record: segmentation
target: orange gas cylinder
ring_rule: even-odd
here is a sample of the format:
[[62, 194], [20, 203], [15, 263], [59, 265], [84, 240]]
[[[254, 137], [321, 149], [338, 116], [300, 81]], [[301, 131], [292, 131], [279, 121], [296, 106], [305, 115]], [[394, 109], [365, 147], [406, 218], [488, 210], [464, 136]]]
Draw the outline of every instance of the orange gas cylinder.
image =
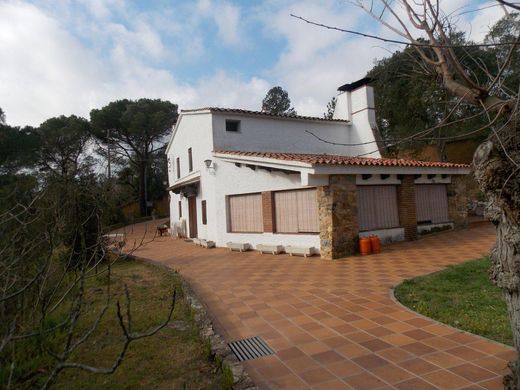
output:
[[379, 238], [377, 235], [373, 235], [368, 239], [370, 239], [371, 249], [372, 249], [372, 253], [377, 254], [381, 252], [381, 243]]
[[360, 253], [362, 256], [371, 254], [371, 243], [369, 238], [367, 237], [362, 237], [364, 238], [360, 238], [359, 241]]

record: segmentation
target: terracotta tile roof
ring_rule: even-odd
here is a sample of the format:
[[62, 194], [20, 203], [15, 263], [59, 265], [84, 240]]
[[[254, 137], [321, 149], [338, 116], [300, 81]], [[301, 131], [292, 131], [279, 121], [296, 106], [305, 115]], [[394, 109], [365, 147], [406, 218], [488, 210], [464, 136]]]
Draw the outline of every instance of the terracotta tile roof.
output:
[[271, 117], [289, 119], [307, 120], [329, 122], [348, 123], [348, 120], [336, 119], [326, 119], [321, 117], [305, 116], [298, 115], [276, 114], [272, 114], [268, 112], [248, 110], [242, 109], [224, 108], [218, 107], [207, 107], [203, 108], [182, 110], [181, 109], [181, 113], [185, 113], [202, 111], [206, 111], [226, 113], [242, 115], [250, 115], [266, 117]]
[[285, 153], [267, 152], [246, 152], [238, 151], [216, 150], [214, 153], [226, 154], [245, 157], [252, 157], [267, 158], [288, 161], [293, 161], [306, 163], [314, 165], [343, 165], [366, 166], [389, 166], [412, 167], [428, 167], [451, 168], [469, 168], [469, 165], [463, 164], [424, 161], [404, 159], [377, 158], [357, 157], [336, 155], [318, 154]]

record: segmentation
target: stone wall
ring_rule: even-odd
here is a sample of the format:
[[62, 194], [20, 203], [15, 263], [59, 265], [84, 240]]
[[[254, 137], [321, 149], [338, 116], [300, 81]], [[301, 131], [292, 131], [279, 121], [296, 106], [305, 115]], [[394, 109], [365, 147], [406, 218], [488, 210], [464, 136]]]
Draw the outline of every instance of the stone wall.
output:
[[412, 240], [417, 239], [417, 228], [416, 205], [415, 192], [414, 175], [402, 175], [401, 181], [401, 185], [397, 186], [398, 190], [398, 205], [400, 226], [405, 229], [405, 240]]
[[329, 178], [329, 186], [318, 187], [317, 192], [318, 209], [320, 228], [320, 249], [321, 257], [325, 259], [334, 259], [346, 256], [353, 255], [357, 250], [357, 245], [359, 230], [358, 226], [357, 207], [357, 191], [355, 177], [354, 175], [331, 175]]
[[467, 178], [463, 175], [451, 175], [451, 183], [447, 185], [448, 209], [449, 219], [454, 223], [455, 227], [465, 227], [467, 223], [468, 196], [467, 195]]

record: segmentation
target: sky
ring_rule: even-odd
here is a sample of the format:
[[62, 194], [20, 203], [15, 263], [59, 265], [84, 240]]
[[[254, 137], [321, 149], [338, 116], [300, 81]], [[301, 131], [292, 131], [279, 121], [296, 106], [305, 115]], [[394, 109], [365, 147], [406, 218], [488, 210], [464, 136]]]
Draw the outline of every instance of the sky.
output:
[[[42, 0], [26, 1], [0, 0], [0, 107], [5, 111], [7, 124], [19, 126], [36, 126], [50, 117], [62, 115], [76, 115], [88, 118], [91, 109], [100, 108], [116, 99], [160, 98], [178, 104], [180, 109], [186, 109], [211, 106], [259, 110], [266, 93], [272, 86], [279, 85], [286, 89], [298, 114], [321, 116], [338, 86], [361, 79], [373, 66], [375, 61], [389, 55], [400, 47], [309, 25], [290, 16], [291, 13], [319, 22], [387, 37], [396, 37], [350, 1], [344, 0], [147, 0]], [[446, 11], [453, 15], [460, 29], [475, 41], [481, 41], [488, 30], [503, 14], [500, 8], [478, 0], [444, 0]]]

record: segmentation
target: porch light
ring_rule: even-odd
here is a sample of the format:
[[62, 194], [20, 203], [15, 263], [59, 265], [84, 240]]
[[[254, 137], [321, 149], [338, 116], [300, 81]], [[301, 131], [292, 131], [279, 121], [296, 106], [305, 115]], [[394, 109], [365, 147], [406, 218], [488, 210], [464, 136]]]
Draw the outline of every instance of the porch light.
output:
[[211, 159], [208, 159], [204, 160], [204, 162], [206, 166], [206, 168], [210, 169], [209, 168], [211, 167], [212, 161]]

